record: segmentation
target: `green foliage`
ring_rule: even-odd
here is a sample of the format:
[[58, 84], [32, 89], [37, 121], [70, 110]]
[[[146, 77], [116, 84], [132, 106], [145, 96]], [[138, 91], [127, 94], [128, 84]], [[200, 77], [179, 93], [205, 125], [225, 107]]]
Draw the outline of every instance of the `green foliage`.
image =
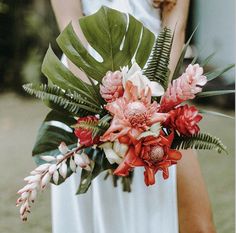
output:
[[235, 90], [217, 90], [215, 91], [211, 91], [201, 92], [196, 95], [196, 97], [202, 97], [200, 98], [204, 97], [208, 97], [220, 95], [231, 94], [235, 93]]
[[211, 54], [203, 60], [200, 64], [201, 67], [203, 67], [207, 65], [214, 56], [215, 54], [215, 52]]
[[219, 112], [204, 110], [205, 109], [199, 109], [199, 113], [200, 113], [216, 116], [228, 118], [233, 119], [235, 118], [233, 117]]
[[48, 79], [50, 84], [51, 83], [58, 86], [59, 87], [64, 90], [68, 90], [69, 89], [78, 92], [80, 96], [84, 98], [84, 99], [88, 99], [92, 102], [98, 104], [96, 105], [101, 105], [98, 101], [93, 95], [98, 93], [94, 93], [94, 89], [91, 86], [75, 76], [66, 66], [61, 63], [61, 62], [56, 56], [52, 50], [50, 46], [45, 56], [42, 66], [42, 71]]
[[62, 108], [62, 112], [65, 110], [69, 112], [72, 115], [78, 116], [82, 116], [92, 114], [97, 114], [102, 111], [101, 108], [93, 103], [86, 99], [81, 97], [77, 92], [68, 90], [66, 91], [63, 90], [57, 86], [53, 85], [49, 86], [45, 84], [27, 84], [23, 86], [23, 87], [26, 92], [39, 98], [45, 101], [50, 101], [50, 103], [55, 103], [53, 104]]
[[[59, 60], [50, 46], [45, 56], [42, 66], [42, 71], [48, 80], [49, 86], [45, 85], [38, 86], [31, 84], [24, 85], [24, 89], [29, 93], [35, 95], [39, 98], [43, 99], [45, 104], [58, 111], [69, 113], [76, 116], [80, 116], [99, 113], [103, 116], [103, 109], [100, 107], [105, 103], [99, 92], [99, 83], [108, 70], [118, 70], [120, 67], [131, 64], [133, 57], [141, 67], [145, 64], [150, 54], [152, 46], [154, 42], [154, 35], [133, 17], [103, 6], [97, 13], [80, 19], [81, 28], [90, 45], [100, 54], [103, 60], [102, 62], [97, 61], [82, 44], [72, 28], [71, 24], [62, 32], [57, 41], [62, 50], [72, 62], [85, 72], [91, 84], [86, 83], [77, 77]], [[92, 79], [99, 81], [96, 85]]]
[[187, 136], [178, 136], [176, 133], [174, 140], [172, 144], [172, 148], [177, 149], [186, 149], [190, 148], [195, 149], [201, 149], [210, 150], [215, 149], [219, 153], [223, 152], [224, 151], [227, 155], [228, 153], [226, 148], [220, 140], [219, 138], [214, 137], [209, 134], [204, 133], [200, 133], [195, 135], [194, 135], [186, 137]]
[[150, 80], [158, 82], [166, 89], [168, 85], [169, 78], [169, 74], [170, 72], [168, 68], [170, 57], [171, 50], [173, 39], [172, 35], [171, 30], [165, 27], [160, 33], [156, 40], [155, 44], [152, 50], [152, 54], [148, 63], [147, 67], [144, 71], [144, 73]]
[[[46, 117], [38, 131], [38, 133], [35, 144], [33, 149], [32, 154], [37, 165], [45, 163], [45, 161], [41, 159], [41, 155], [48, 155], [56, 157], [60, 154], [58, 147], [61, 142], [65, 142], [69, 148], [74, 148], [77, 143], [77, 139], [73, 132], [73, 129], [69, 126], [76, 123], [76, 120], [72, 117], [60, 113], [56, 111], [51, 111]], [[67, 178], [73, 173], [68, 165]], [[64, 178], [60, 176], [59, 182], [58, 184], [64, 182]]]
[[224, 68], [219, 70], [209, 72], [204, 75], [206, 76], [208, 81], [210, 81], [214, 79], [219, 77], [229, 70], [235, 67], [235, 64], [231, 64]]
[[[33, 156], [50, 155], [54, 155], [52, 156], [59, 154], [58, 146], [59, 146], [61, 142], [65, 142], [68, 145], [73, 145], [77, 143], [77, 139], [73, 132], [73, 129], [69, 126], [76, 123], [76, 121], [73, 117], [67, 116], [58, 112], [54, 111], [50, 111], [43, 122], [39, 130], [33, 150], [32, 154]], [[54, 124], [57, 123], [59, 124]]]
[[[142, 68], [149, 57], [154, 41], [154, 35], [137, 20], [133, 16], [124, 14], [116, 10], [105, 7], [101, 7], [95, 14], [81, 18], [79, 21], [80, 26], [87, 40], [91, 46], [101, 57], [102, 61], [96, 60], [82, 44], [73, 29], [71, 24], [61, 33], [57, 40], [59, 45], [62, 50], [71, 61], [91, 78], [101, 83], [101, 80], [109, 70], [113, 71], [118, 70], [123, 66], [130, 65], [133, 57]], [[44, 63], [45, 68], [50, 64]]]

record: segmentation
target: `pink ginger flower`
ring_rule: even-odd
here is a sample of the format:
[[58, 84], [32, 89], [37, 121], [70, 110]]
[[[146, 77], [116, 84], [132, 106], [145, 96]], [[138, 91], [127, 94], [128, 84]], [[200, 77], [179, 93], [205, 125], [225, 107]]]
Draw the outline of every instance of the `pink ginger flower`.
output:
[[174, 80], [173, 81], [171, 85], [170, 83], [165, 93], [162, 97], [161, 100], [161, 111], [165, 111], [166, 112], [183, 102], [189, 99], [193, 99], [197, 93], [201, 92], [202, 90], [202, 86], [204, 86], [207, 82], [207, 78], [203, 75], [203, 68], [198, 65], [199, 64], [192, 65], [190, 64], [187, 68], [185, 72], [178, 79]]
[[183, 105], [185, 106], [181, 106], [175, 109], [170, 111], [169, 114], [170, 114], [167, 120], [164, 124], [165, 126], [165, 124], [169, 127], [171, 127], [176, 130], [182, 135], [188, 136], [193, 135], [198, 133], [200, 129], [199, 128], [197, 124], [202, 118], [202, 117], [199, 113], [198, 115], [198, 110], [193, 106]]
[[123, 97], [119, 98], [115, 101], [107, 104], [106, 109], [113, 115], [113, 119], [109, 128], [105, 133], [100, 139], [102, 141], [113, 141], [125, 135], [129, 134], [136, 138], [144, 131], [148, 130], [151, 125], [158, 122], [164, 122], [169, 114], [163, 113], [158, 113], [159, 105], [155, 102], [151, 103], [151, 91], [149, 87], [143, 89], [140, 97], [136, 85], [135, 87], [131, 81], [127, 81]]
[[105, 77], [103, 77], [102, 82], [102, 83], [100, 86], [100, 93], [102, 97], [105, 101], [109, 103], [114, 101], [118, 98], [122, 96], [124, 92], [122, 81], [122, 74], [120, 71], [116, 71], [114, 72], [108, 71]]

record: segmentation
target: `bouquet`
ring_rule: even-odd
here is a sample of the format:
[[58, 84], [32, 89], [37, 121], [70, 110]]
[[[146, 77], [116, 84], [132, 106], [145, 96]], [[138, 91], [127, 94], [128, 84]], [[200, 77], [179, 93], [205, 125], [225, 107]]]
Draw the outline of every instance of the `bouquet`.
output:
[[92, 15], [81, 18], [79, 22], [82, 30], [89, 44], [97, 52], [95, 57], [82, 45], [70, 23], [57, 39], [58, 44], [67, 57], [86, 74], [88, 82], [83, 81], [77, 77], [59, 60], [50, 47], [45, 56], [42, 67], [42, 71], [48, 79], [48, 84], [27, 84], [23, 86], [26, 92], [43, 100], [46, 105], [52, 109], [46, 117], [41, 126], [32, 153], [38, 166], [24, 179], [28, 184], [18, 191], [19, 197], [16, 204], [20, 206], [20, 217], [25, 221], [38, 192], [43, 191], [50, 182], [58, 185], [63, 182], [78, 169], [82, 169], [80, 183], [77, 194], [86, 193], [93, 179], [105, 171], [112, 176], [115, 184], [118, 179], [122, 179], [123, 191], [131, 191], [132, 176], [136, 167], [144, 167], [144, 181], [147, 186], [155, 184], [155, 176], [156, 172], [162, 172], [164, 180], [169, 177], [168, 168], [178, 162], [183, 157], [179, 149], [193, 148], [198, 149], [216, 149], [219, 153], [223, 151], [227, 153], [226, 148], [219, 139], [201, 131], [198, 124], [202, 119], [201, 113], [221, 114], [201, 110], [189, 105], [186, 101], [197, 98], [230, 93], [234, 90], [201, 91], [207, 82], [217, 77], [232, 67], [232, 65], [222, 70], [213, 71], [204, 74], [203, 67], [209, 60], [211, 55], [200, 65], [195, 63], [196, 59], [182, 71], [184, 56], [191, 39], [188, 40], [183, 49], [177, 65], [172, 75], [168, 68], [173, 38], [171, 30], [167, 28], [163, 29], [157, 38], [134, 17], [103, 6], [99, 11]]

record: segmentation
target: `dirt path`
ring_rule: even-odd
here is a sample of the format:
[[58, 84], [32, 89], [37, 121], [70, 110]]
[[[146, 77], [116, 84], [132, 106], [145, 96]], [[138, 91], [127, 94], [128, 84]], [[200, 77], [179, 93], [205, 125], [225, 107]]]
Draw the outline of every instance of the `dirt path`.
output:
[[[37, 130], [46, 114], [49, 110], [39, 101], [25, 99], [10, 93], [8, 94], [0, 95], [0, 152], [1, 156], [0, 171], [0, 231], [2, 233], [47, 233], [51, 232], [51, 228], [50, 223], [51, 219], [50, 214], [50, 194], [49, 190], [40, 195], [33, 208], [28, 222], [23, 224], [18, 217], [18, 210], [15, 206], [15, 201], [17, 197], [16, 191], [24, 184], [22, 180], [34, 167], [33, 161], [30, 157]], [[202, 129], [222, 138], [229, 148], [230, 156], [218, 155], [214, 152], [200, 153], [199, 157], [210, 195], [213, 207], [215, 221], [217, 225], [218, 233], [226, 233], [234, 232], [234, 121], [217, 117], [209, 117], [208, 121], [202, 124]], [[233, 112], [228, 113], [233, 115]]]

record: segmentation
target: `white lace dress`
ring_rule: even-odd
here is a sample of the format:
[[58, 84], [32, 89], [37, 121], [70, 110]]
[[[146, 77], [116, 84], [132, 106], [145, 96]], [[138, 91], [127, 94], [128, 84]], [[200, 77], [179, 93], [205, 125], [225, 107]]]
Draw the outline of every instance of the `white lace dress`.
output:
[[[119, 183], [118, 187], [114, 188], [111, 179], [104, 180], [105, 173], [100, 174], [93, 182], [87, 193], [82, 195], [75, 195], [78, 186], [80, 181], [80, 174], [74, 174], [64, 183], [59, 186], [52, 185], [52, 225], [53, 233], [178, 233], [177, 197], [176, 188], [176, 166], [170, 167], [170, 174], [169, 179], [163, 181], [162, 174], [158, 172], [156, 176], [156, 184], [152, 186], [146, 187], [144, 183], [143, 168], [135, 168], [131, 194], [122, 191], [122, 185]], [[152, 31], [157, 35], [161, 27], [160, 14], [160, 10], [153, 8], [151, 0], [83, 0], [83, 5], [84, 13], [88, 15], [98, 10], [102, 4], [133, 15]]]

